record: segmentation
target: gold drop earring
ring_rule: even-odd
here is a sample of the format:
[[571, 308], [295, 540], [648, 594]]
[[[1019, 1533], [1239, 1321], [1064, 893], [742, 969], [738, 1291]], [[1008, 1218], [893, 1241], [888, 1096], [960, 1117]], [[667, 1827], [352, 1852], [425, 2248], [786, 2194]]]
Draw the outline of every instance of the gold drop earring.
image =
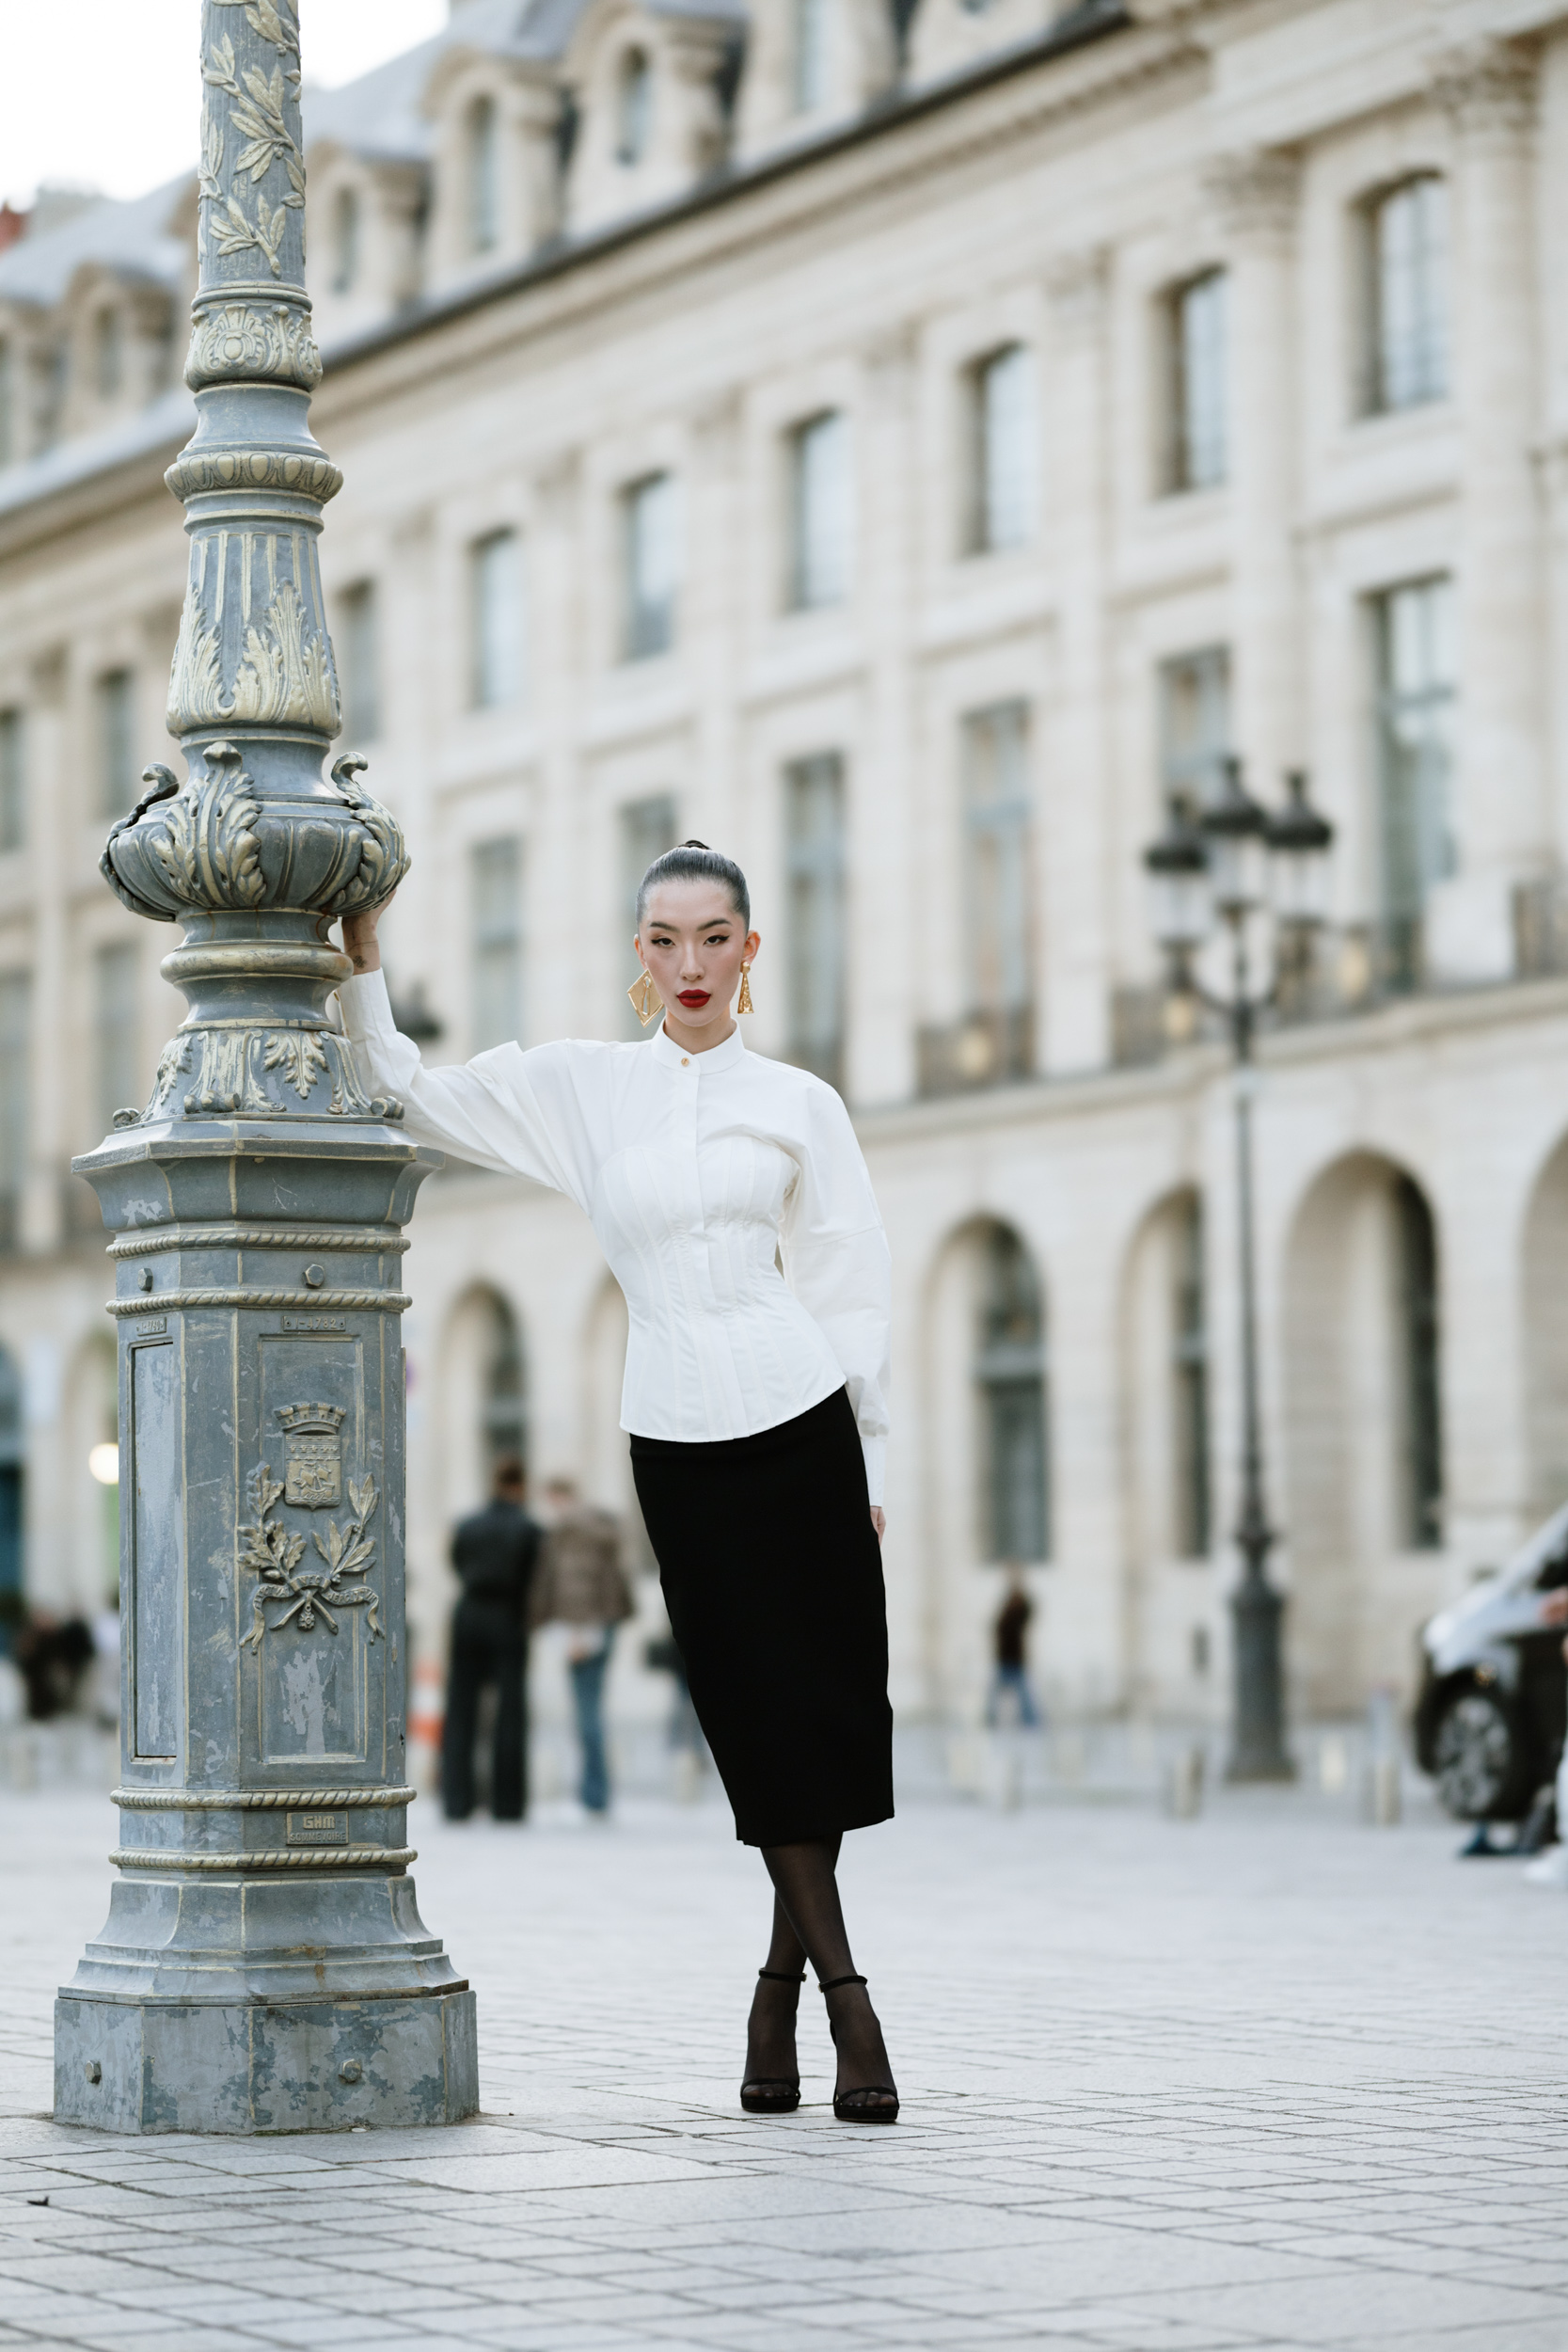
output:
[[749, 977], [751, 966], [749, 961], [743, 961], [740, 968], [741, 974], [740, 989], [736, 1009], [737, 1015], [751, 1015], [754, 1009], [751, 994]]
[[644, 967], [638, 980], [629, 986], [626, 993], [644, 1028], [665, 1009], [662, 1000], [658, 995], [653, 982], [651, 974]]

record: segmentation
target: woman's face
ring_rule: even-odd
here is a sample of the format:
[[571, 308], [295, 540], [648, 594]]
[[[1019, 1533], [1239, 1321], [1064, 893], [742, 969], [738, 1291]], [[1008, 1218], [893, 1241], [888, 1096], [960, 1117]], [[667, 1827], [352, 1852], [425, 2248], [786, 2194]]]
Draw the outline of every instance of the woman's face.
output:
[[759, 944], [757, 932], [747, 932], [723, 886], [693, 881], [662, 883], [650, 892], [640, 931], [634, 943], [666, 1009], [666, 1026], [685, 1042], [716, 1043], [730, 1031], [732, 1004], [739, 990], [741, 963], [754, 960]]

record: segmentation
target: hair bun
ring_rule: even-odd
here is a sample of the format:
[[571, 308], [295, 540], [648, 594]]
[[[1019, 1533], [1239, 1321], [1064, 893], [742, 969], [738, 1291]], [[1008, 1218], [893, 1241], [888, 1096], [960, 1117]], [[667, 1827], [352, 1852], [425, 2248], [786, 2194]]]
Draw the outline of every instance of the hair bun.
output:
[[710, 845], [696, 838], [690, 838], [681, 844], [682, 847], [703, 850], [708, 850]]

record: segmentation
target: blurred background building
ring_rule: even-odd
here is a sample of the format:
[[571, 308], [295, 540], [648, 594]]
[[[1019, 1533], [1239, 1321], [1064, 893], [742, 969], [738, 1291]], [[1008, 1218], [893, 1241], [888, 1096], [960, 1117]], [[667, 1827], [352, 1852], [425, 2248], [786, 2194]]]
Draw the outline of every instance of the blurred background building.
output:
[[[1258, 1114], [1262, 1364], [1293, 1707], [1329, 1716], [1411, 1675], [1416, 1625], [1568, 1491], [1568, 8], [1533, 0], [464, 0], [438, 39], [307, 106], [312, 288], [326, 369], [313, 427], [347, 477], [322, 547], [346, 727], [417, 852], [385, 937], [399, 1017], [435, 1060], [567, 1033], [626, 1037], [633, 886], [651, 855], [694, 833], [742, 860], [764, 939], [750, 1043], [816, 1068], [849, 1099], [891, 1231], [896, 1290], [888, 1560], [896, 1701], [911, 1716], [977, 1717], [1005, 1562], [1031, 1569], [1038, 1680], [1060, 1709], [1203, 1720], [1226, 1709], [1237, 1381], [1229, 1066], [1217, 1040], [1167, 1035], [1139, 861], [1174, 792], [1205, 793], [1232, 752], [1266, 801], [1299, 765], [1336, 828], [1333, 919], [1317, 979], [1266, 1039]], [[0, 251], [0, 1584], [89, 1614], [114, 1575], [114, 1495], [87, 1467], [115, 1425], [98, 1207], [65, 1164], [135, 1104], [183, 1007], [156, 971], [169, 946], [102, 887], [96, 857], [154, 755], [185, 576], [178, 510], [161, 483], [193, 420], [178, 373], [195, 267], [196, 174], [127, 203], [46, 196]], [[410, 1616], [428, 1657], [442, 1638], [446, 1534], [504, 1450], [624, 1512], [631, 1496], [617, 1411], [626, 1310], [577, 1211], [531, 1188], [452, 1166], [422, 1192], [409, 1263]]]

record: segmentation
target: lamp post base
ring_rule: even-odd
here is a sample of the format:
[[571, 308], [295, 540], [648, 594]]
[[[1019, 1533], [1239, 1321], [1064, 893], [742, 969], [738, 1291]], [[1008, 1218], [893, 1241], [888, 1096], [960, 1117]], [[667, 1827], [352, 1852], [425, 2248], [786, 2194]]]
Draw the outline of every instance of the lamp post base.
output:
[[1234, 1741], [1225, 1776], [1231, 1783], [1289, 1782], [1296, 1778], [1295, 1768], [1285, 1748], [1281, 1645], [1284, 1599], [1265, 1580], [1260, 1564], [1250, 1567], [1231, 1598], [1234, 1642], [1236, 1703]]
[[62, 1992], [55, 2010], [55, 2121], [124, 2134], [196, 2133], [243, 2136], [374, 2128], [390, 2129], [459, 2122], [478, 2112], [476, 2003], [466, 1984], [421, 1995], [271, 2002], [214, 2002], [90, 1996]]

